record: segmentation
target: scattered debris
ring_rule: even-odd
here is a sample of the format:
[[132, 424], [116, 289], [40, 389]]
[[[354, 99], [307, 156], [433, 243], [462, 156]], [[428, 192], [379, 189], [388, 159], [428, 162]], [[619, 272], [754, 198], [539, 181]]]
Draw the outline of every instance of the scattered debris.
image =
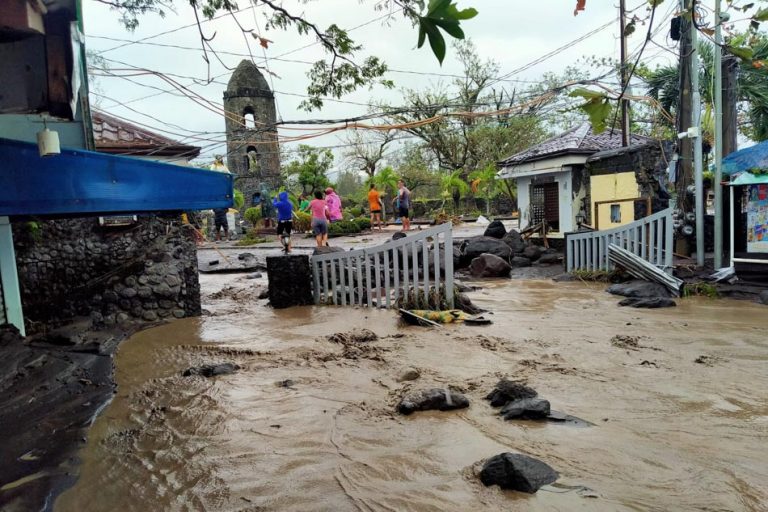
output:
[[327, 337], [327, 340], [333, 343], [337, 343], [346, 345], [356, 343], [363, 343], [375, 341], [379, 338], [375, 333], [367, 329], [354, 329], [344, 333], [335, 333]]
[[480, 473], [480, 479], [485, 486], [497, 485], [503, 489], [509, 489], [533, 494], [543, 486], [554, 482], [559, 478], [559, 474], [547, 464], [537, 459], [521, 454], [515, 454], [507, 452], [495, 456], [486, 461]]
[[421, 376], [421, 372], [417, 368], [409, 367], [403, 370], [400, 374], [397, 379], [398, 382], [403, 382], [416, 380]]
[[208, 263], [209, 266], [214, 266], [219, 264], [219, 260], [210, 260]]
[[674, 295], [679, 297], [683, 281], [667, 273], [640, 257], [622, 248], [615, 244], [609, 244], [608, 256], [610, 261], [623, 268], [634, 277], [654, 282], [662, 285]]
[[202, 365], [198, 367], [191, 367], [185, 370], [182, 375], [187, 376], [199, 375], [208, 378], [216, 376], [232, 374], [239, 370], [240, 366], [236, 364], [227, 362], [227, 363], [210, 364]]
[[246, 279], [258, 279], [263, 277], [263, 274], [260, 272], [253, 272], [255, 273], [248, 274], [246, 277]]
[[711, 367], [723, 360], [719, 357], [715, 356], [702, 355], [697, 357], [694, 361], [695, 363], [700, 364]]
[[639, 337], [630, 335], [619, 335], [617, 334], [611, 338], [611, 343], [614, 347], [631, 350], [636, 350], [640, 348], [639, 341]]
[[641, 308], [652, 309], [674, 307], [676, 306], [676, 302], [670, 298], [660, 297], [653, 298], [626, 298], [620, 301], [618, 305], [623, 307], [626, 306], [636, 308]]
[[500, 407], [505, 405], [510, 402], [535, 397], [539, 394], [533, 389], [524, 384], [506, 379], [501, 379], [494, 388], [485, 398], [490, 401], [491, 406], [496, 407]]
[[278, 387], [287, 388], [292, 388], [295, 384], [296, 383], [292, 380], [291, 379], [287, 379], [280, 381], [276, 382], [276, 386]]
[[469, 407], [469, 400], [462, 394], [452, 391], [447, 388], [433, 388], [408, 394], [402, 399], [398, 406], [398, 412], [405, 415], [409, 415], [416, 411], [436, 410], [445, 411]]

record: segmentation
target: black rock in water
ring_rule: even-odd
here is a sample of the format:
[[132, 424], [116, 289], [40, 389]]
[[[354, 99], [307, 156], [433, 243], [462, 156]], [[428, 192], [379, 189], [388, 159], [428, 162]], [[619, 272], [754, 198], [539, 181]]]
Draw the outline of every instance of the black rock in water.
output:
[[608, 287], [606, 291], [612, 294], [633, 298], [645, 298], [670, 297], [671, 294], [667, 288], [660, 284], [641, 280], [636, 280], [625, 283], [615, 284]]
[[654, 298], [626, 298], [619, 302], [619, 306], [627, 306], [635, 308], [644, 308], [651, 309], [672, 307], [676, 307], [676, 302], [670, 298], [662, 297], [656, 297]]
[[501, 240], [508, 245], [514, 254], [522, 254], [525, 249], [527, 245], [520, 234], [520, 233], [514, 230], [510, 230]]
[[198, 375], [209, 378], [215, 376], [231, 374], [240, 369], [239, 365], [232, 363], [220, 363], [218, 364], [210, 364], [189, 368], [183, 372], [183, 376], [187, 376]]
[[512, 268], [506, 260], [492, 254], [483, 254], [472, 260], [469, 268], [471, 276], [478, 277], [508, 277]]
[[501, 240], [495, 238], [482, 236], [478, 236], [467, 239], [467, 243], [464, 249], [462, 261], [468, 264], [475, 258], [485, 253], [494, 255], [508, 261], [512, 254], [510, 247]]
[[515, 256], [511, 258], [510, 263], [513, 268], [526, 267], [530, 267], [532, 263], [530, 259], [522, 256]]
[[538, 260], [541, 256], [546, 250], [546, 249], [540, 246], [536, 245], [528, 245], [523, 251], [522, 256], [532, 261]]
[[238, 256], [238, 260], [242, 261], [248, 259], [255, 259], [255, 255], [249, 252], [243, 252], [245, 253], [240, 253]]
[[486, 237], [490, 237], [498, 239], [502, 239], [506, 234], [506, 230], [502, 222], [498, 220], [493, 220], [487, 227], [483, 235]]
[[392, 239], [393, 241], [396, 240], [403, 238], [404, 238], [407, 236], [405, 232], [400, 231], [393, 234]]
[[758, 296], [758, 302], [765, 305], [768, 305], [768, 290], [763, 290]]
[[545, 419], [550, 413], [550, 405], [549, 401], [539, 398], [527, 398], [510, 402], [503, 407], [500, 414], [507, 420], [522, 418], [531, 419]]
[[515, 454], [506, 452], [495, 456], [486, 461], [480, 474], [480, 478], [483, 484], [487, 486], [497, 485], [504, 489], [509, 489], [533, 494], [538, 491], [542, 486], [553, 483], [558, 479], [559, 475], [552, 467], [537, 459], [521, 454]]
[[538, 260], [538, 264], [557, 264], [562, 262], [563, 255], [559, 253], [555, 252], [546, 252], [540, 256]]
[[469, 400], [463, 395], [445, 388], [433, 388], [412, 393], [407, 395], [403, 398], [398, 406], [398, 410], [401, 414], [408, 415], [416, 411], [435, 410], [445, 411], [465, 408], [469, 406]]
[[501, 379], [496, 386], [485, 398], [490, 401], [492, 407], [498, 407], [503, 406], [510, 402], [528, 398], [533, 398], [537, 396], [537, 392], [533, 389], [521, 383], [515, 382], [505, 379]]

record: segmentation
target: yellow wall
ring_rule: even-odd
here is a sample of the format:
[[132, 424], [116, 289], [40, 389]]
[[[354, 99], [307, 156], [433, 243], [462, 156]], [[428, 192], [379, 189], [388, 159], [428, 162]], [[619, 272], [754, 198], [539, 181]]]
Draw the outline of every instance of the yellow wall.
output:
[[621, 223], [612, 223], [610, 213], [611, 203], [599, 204], [598, 209], [598, 217], [595, 219], [595, 204], [604, 201], [640, 197], [639, 190], [634, 171], [630, 172], [613, 173], [604, 175], [592, 175], [590, 179], [591, 199], [592, 203], [591, 207], [593, 216], [592, 222], [593, 227], [597, 219], [599, 229], [606, 229], [629, 223], [634, 221], [634, 203], [630, 201], [618, 203], [621, 207]]

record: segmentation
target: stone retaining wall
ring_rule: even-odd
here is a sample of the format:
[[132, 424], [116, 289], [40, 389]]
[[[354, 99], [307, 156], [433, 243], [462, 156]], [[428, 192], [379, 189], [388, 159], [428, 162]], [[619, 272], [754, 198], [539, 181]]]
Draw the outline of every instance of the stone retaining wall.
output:
[[29, 332], [36, 332], [65, 323], [79, 316], [90, 316], [95, 327], [112, 325], [130, 320], [152, 322], [165, 318], [199, 315], [201, 310], [196, 248], [190, 228], [181, 224], [177, 215], [167, 216], [148, 215], [140, 217], [135, 225], [120, 227], [100, 227], [97, 218], [84, 218], [14, 224], [14, 238], [23, 306]]

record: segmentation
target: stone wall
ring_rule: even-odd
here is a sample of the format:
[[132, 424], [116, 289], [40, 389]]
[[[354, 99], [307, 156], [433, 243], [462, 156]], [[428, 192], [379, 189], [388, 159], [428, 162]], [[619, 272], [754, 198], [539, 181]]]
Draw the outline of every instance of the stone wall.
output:
[[181, 224], [177, 215], [161, 216], [140, 216], [137, 224], [120, 227], [100, 227], [97, 218], [84, 218], [14, 224], [14, 238], [23, 306], [29, 332], [36, 332], [65, 323], [79, 316], [90, 316], [95, 327], [112, 325], [130, 320], [152, 322], [161, 319], [200, 315], [201, 310], [196, 248], [190, 228]]

